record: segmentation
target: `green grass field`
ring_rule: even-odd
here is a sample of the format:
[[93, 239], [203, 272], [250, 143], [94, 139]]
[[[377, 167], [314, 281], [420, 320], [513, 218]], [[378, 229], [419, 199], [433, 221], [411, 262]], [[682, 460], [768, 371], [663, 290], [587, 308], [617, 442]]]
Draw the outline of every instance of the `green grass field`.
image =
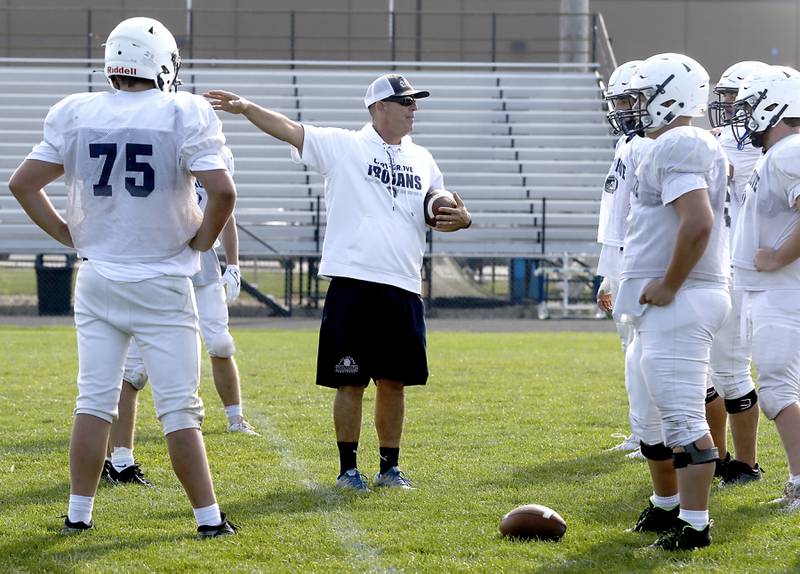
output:
[[[171, 470], [148, 392], [141, 401], [136, 456], [157, 488], [101, 486], [95, 504], [95, 531], [76, 537], [58, 536], [68, 497], [67, 449], [75, 392], [76, 357], [74, 332], [67, 328], [1, 328], [3, 358], [0, 368], [0, 482], [0, 572], [538, 572], [800, 572], [798, 516], [785, 516], [760, 504], [780, 493], [787, 471], [774, 426], [762, 418], [760, 459], [768, 474], [761, 483], [712, 493], [713, 546], [695, 553], [669, 554], [645, 548], [655, 537], [627, 532], [650, 495], [645, 465], [604, 450], [615, 443], [611, 433], [625, 430], [626, 413], [618, 339], [612, 334], [552, 333], [495, 334], [430, 333], [429, 350], [432, 375], [428, 387], [410, 389], [401, 464], [419, 487], [414, 492], [377, 492], [361, 497], [332, 489], [338, 465], [330, 411], [332, 392], [313, 386], [316, 332], [236, 330], [246, 415], [263, 437], [234, 436], [224, 433], [224, 416], [205, 365], [202, 389], [207, 408], [206, 441], [222, 508], [241, 529], [236, 537], [200, 542], [193, 539], [195, 524], [187, 501]], [[499, 537], [496, 524], [505, 512], [522, 503], [541, 503], [558, 510], [568, 523], [567, 535], [558, 543], [508, 541]], [[359, 464], [370, 477], [377, 471], [377, 445], [371, 419], [373, 388], [368, 392]]]

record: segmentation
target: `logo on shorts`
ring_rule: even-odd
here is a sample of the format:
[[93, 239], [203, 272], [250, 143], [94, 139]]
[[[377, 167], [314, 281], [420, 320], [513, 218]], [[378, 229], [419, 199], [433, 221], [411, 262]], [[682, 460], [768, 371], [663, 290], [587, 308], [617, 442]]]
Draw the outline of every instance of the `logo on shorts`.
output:
[[335, 372], [338, 374], [356, 374], [359, 372], [359, 368], [355, 360], [349, 356], [341, 358], [335, 367]]

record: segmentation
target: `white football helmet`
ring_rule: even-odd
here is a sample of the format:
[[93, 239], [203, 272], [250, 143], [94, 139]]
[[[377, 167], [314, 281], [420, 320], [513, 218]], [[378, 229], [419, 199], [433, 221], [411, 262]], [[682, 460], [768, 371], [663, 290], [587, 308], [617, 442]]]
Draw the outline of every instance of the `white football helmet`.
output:
[[709, 76], [705, 69], [695, 60], [682, 54], [667, 53], [651, 56], [638, 67], [631, 80], [627, 93], [635, 99], [633, 107], [629, 112], [619, 112], [618, 117], [627, 125], [623, 125], [626, 134], [647, 132], [652, 132], [670, 124], [678, 117], [700, 117], [706, 114], [709, 86]]
[[767, 131], [778, 123], [782, 118], [800, 118], [800, 73], [793, 69], [783, 66], [770, 66], [747, 76], [742, 83], [737, 94], [737, 98], [733, 105], [733, 119], [731, 123], [733, 134], [740, 148], [750, 142], [757, 148], [763, 147], [763, 138]]
[[609, 78], [607, 87], [604, 93], [604, 99], [608, 102], [609, 108], [607, 118], [615, 134], [623, 133], [623, 130], [616, 115], [616, 102], [624, 99], [631, 100], [630, 94], [625, 93], [629, 86], [631, 78], [639, 65], [644, 62], [641, 60], [633, 60], [625, 63], [616, 68]]
[[134, 17], [123, 21], [112, 30], [105, 44], [105, 74], [111, 83], [111, 76], [122, 75], [153, 80], [161, 91], [175, 91], [180, 83], [177, 78], [180, 67], [180, 58], [175, 38], [165, 26], [155, 19], [143, 17]]
[[768, 64], [758, 61], [742, 61], [731, 66], [723, 72], [713, 91], [719, 100], [710, 103], [708, 110], [709, 121], [713, 127], [720, 127], [729, 124], [733, 117], [733, 100], [725, 101], [725, 97], [731, 94], [735, 97], [741, 84], [746, 77], [755, 72], [767, 68]]

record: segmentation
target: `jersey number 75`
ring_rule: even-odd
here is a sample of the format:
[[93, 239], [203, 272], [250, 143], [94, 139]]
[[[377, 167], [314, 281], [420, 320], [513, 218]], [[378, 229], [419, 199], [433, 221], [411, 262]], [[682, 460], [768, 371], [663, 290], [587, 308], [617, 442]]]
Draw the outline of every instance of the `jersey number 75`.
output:
[[[125, 177], [125, 187], [132, 197], [147, 197], [155, 189], [155, 172], [149, 163], [139, 161], [139, 156], [146, 157], [153, 157], [153, 145], [147, 144], [126, 143], [125, 148], [125, 172], [135, 174], [139, 172], [142, 176], [142, 185], [137, 185], [135, 177]], [[114, 143], [93, 143], [89, 145], [90, 158], [96, 158], [105, 157], [104, 162], [98, 183], [93, 185], [94, 196], [111, 196], [113, 189], [109, 182], [112, 169], [117, 157], [118, 144]]]

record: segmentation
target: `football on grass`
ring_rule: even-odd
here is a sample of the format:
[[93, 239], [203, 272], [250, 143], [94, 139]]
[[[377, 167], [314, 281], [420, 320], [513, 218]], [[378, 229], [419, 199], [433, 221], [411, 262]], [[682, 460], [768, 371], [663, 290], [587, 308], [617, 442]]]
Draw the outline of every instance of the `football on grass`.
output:
[[562, 517], [555, 511], [545, 506], [534, 504], [528, 504], [516, 508], [507, 513], [500, 521], [499, 530], [504, 537], [526, 539], [559, 540], [565, 533], [567, 526]]
[[435, 227], [436, 223], [435, 217], [439, 214], [442, 207], [456, 207], [456, 203], [452, 195], [449, 191], [442, 189], [429, 190], [424, 199], [424, 203], [425, 221], [428, 226]]

